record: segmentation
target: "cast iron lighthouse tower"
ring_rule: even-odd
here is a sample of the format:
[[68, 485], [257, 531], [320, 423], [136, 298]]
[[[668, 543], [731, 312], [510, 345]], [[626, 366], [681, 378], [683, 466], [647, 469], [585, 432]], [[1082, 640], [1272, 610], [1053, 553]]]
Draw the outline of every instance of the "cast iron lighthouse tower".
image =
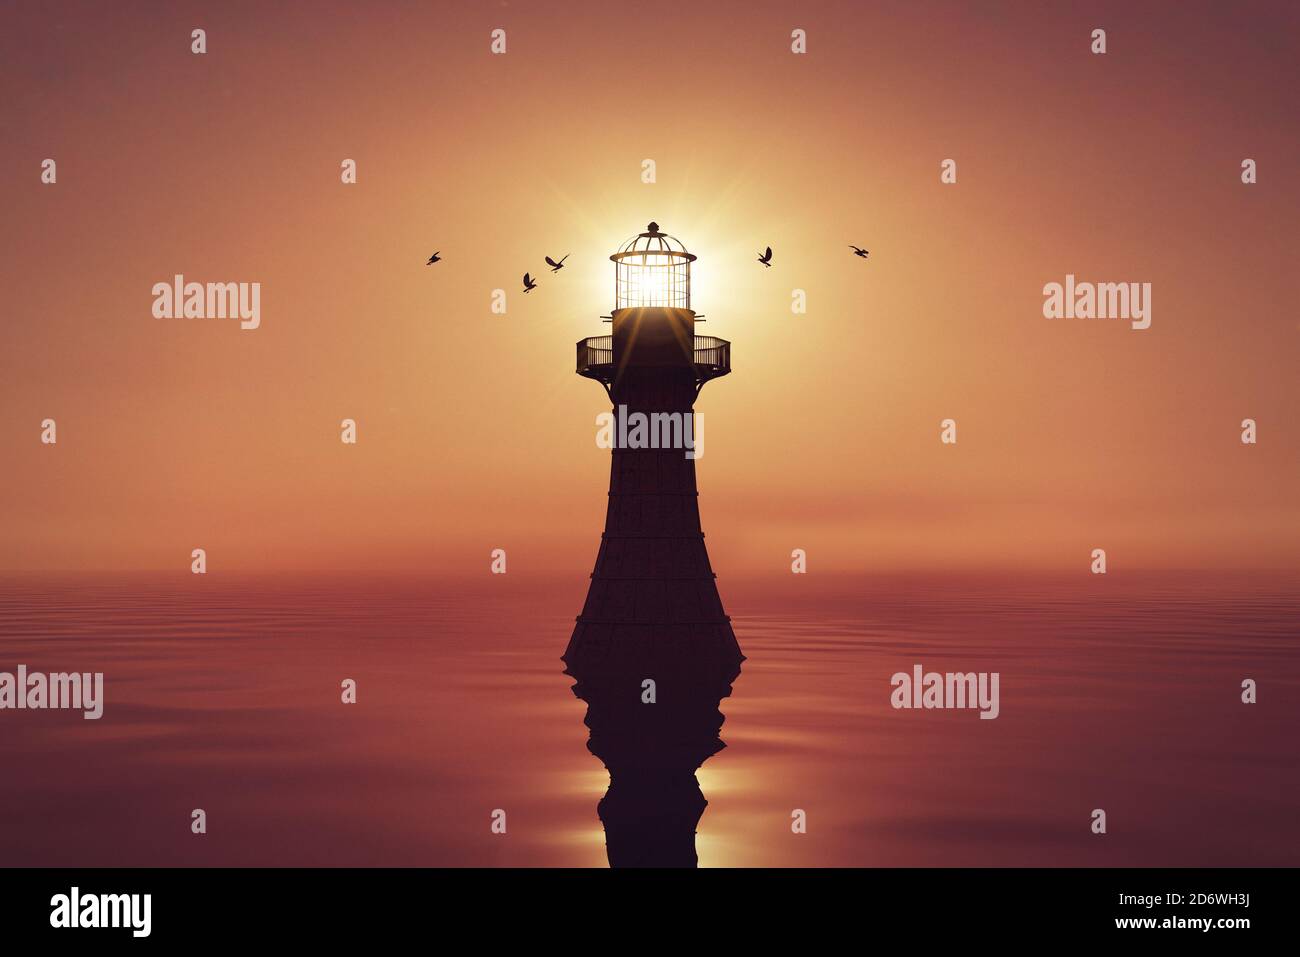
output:
[[[620, 443], [613, 446], [606, 522], [586, 599], [563, 658], [576, 695], [588, 703], [589, 749], [607, 765], [612, 781], [598, 808], [612, 866], [693, 866], [695, 829], [706, 805], [694, 773], [709, 756], [721, 749], [719, 700], [728, 695], [743, 658], [718, 593], [700, 522], [694, 458], [682, 447], [627, 447]], [[609, 258], [615, 263], [615, 299], [611, 335], [584, 339], [577, 344], [577, 373], [603, 383], [618, 415], [688, 417], [704, 382], [730, 373], [730, 342], [695, 334], [696, 313], [691, 310], [690, 267], [696, 257], [653, 223]]]
[[[656, 668], [671, 670], [737, 667], [743, 658], [719, 596], [705, 546], [699, 515], [694, 459], [681, 448], [613, 448], [606, 522], [587, 597], [563, 659], [571, 672]], [[730, 373], [730, 342], [695, 334], [696, 313], [690, 309], [690, 267], [696, 257], [652, 223], [609, 258], [615, 263], [615, 306], [612, 312], [612, 336], [586, 338], [577, 344], [577, 373], [603, 383], [618, 412], [693, 414], [693, 404], [705, 382]]]

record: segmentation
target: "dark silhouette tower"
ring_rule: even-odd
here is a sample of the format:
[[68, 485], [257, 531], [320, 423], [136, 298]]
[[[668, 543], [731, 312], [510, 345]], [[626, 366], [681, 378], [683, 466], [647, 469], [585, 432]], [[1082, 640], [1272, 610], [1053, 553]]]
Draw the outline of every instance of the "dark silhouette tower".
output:
[[[695, 334], [696, 313], [690, 309], [690, 264], [696, 257], [652, 223], [609, 258], [615, 263], [615, 299], [610, 336], [588, 338], [577, 343], [577, 373], [602, 383], [613, 403], [616, 422], [642, 413], [651, 424], [649, 439], [660, 447], [613, 446], [605, 527], [585, 603], [563, 658], [567, 672], [577, 680], [573, 692], [588, 703], [589, 747], [611, 771], [611, 785], [599, 808], [612, 865], [695, 865], [694, 830], [706, 805], [694, 774], [706, 758], [721, 749], [719, 701], [729, 693], [743, 657], [717, 591], [700, 524], [694, 457], [682, 443], [655, 441], [669, 434], [660, 423], [693, 415], [694, 402], [705, 382], [730, 372], [730, 342]], [[646, 680], [653, 681], [654, 703], [648, 703]]]

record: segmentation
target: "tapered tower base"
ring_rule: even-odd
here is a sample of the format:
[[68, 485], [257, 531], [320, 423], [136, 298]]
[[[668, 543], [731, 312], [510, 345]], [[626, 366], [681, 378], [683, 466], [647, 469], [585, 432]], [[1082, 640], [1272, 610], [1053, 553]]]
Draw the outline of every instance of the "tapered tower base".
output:
[[[585, 603], [563, 658], [575, 676], [595, 670], [648, 676], [666, 669], [689, 672], [704, 669], [713, 675], [733, 677], [743, 657], [717, 589], [701, 530], [694, 459], [682, 448], [614, 448], [612, 455], [608, 506], [605, 527]], [[692, 366], [626, 367], [611, 388], [617, 412], [691, 414], [698, 384]]]

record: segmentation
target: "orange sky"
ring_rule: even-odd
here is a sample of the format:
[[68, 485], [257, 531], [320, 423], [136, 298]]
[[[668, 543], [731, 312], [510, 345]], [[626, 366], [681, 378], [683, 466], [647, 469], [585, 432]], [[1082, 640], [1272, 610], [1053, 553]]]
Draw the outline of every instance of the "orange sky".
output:
[[[1295, 296], [1300, 21], [1292, 4], [1113, 3], [1074, 13], [1047, 4], [721, 3], [659, 7], [470, 3], [225, 5], [6, 7], [0, 41], [7, 118], [0, 174], [6, 319], [0, 327], [0, 569], [187, 569], [192, 547], [207, 548], [210, 569], [486, 572], [491, 548], [507, 548], [512, 571], [589, 571], [602, 527], [609, 456], [593, 442], [603, 392], [573, 373], [575, 340], [607, 331], [614, 249], [653, 218], [695, 252], [694, 306], [709, 318], [697, 331], [732, 339], [734, 374], [705, 388], [706, 450], [699, 468], [704, 529], [720, 576], [787, 569], [792, 547], [808, 549], [810, 571], [958, 568], [1086, 569], [1090, 549], [1106, 547], [1111, 568], [1300, 568], [1300, 443]], [[1042, 318], [1042, 286], [1069, 273], [1088, 280], [1153, 283], [1153, 327]], [[151, 286], [178, 273], [197, 281], [261, 281], [262, 328], [151, 317]], [[958, 446], [939, 444], [939, 421], [958, 420]], [[1259, 421], [1259, 445], [1239, 443], [1242, 418]], [[491, 28], [507, 29], [508, 54], [488, 53]], [[792, 28], [808, 30], [808, 55], [788, 52]], [[359, 421], [356, 447], [338, 441], [343, 417]], [[1107, 28], [1109, 53], [1090, 54], [1089, 32]], [[58, 446], [39, 443], [43, 418], [58, 420]], [[1259, 184], [1240, 184], [1242, 158], [1258, 160]], [[940, 185], [939, 163], [957, 160], [958, 185]], [[508, 290], [508, 315], [488, 312], [495, 287]], [[190, 54], [192, 28], [207, 29], [208, 54]], [[807, 290], [808, 314], [790, 314], [791, 289]], [[40, 184], [43, 158], [58, 160], [58, 184]], [[339, 183], [342, 159], [358, 161], [358, 184]], [[541, 258], [568, 254], [567, 269], [552, 277]], [[642, 159], [657, 161], [657, 184], [640, 183]], [[523, 271], [542, 276], [535, 294], [520, 294]], [[753, 260], [770, 243], [772, 270]]]

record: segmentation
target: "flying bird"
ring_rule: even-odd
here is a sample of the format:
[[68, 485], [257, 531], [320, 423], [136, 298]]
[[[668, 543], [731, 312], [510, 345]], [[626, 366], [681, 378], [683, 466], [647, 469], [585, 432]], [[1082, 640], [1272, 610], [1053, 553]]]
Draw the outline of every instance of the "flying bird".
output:
[[537, 287], [537, 283], [531, 278], [530, 274], [525, 273], [523, 277], [524, 290], [525, 294], [529, 292]]
[[557, 272], [562, 268], [565, 261], [568, 257], [568, 253], [564, 257], [557, 262], [548, 256], [544, 258], [546, 262], [552, 269], [552, 273]]
[[849, 248], [853, 249], [856, 256], [864, 259], [868, 257], [869, 251], [851, 244], [850, 244]]
[[434, 253], [429, 259], [426, 265], [431, 265], [440, 261], [440, 251]]
[[768, 246], [765, 251], [757, 260], [765, 266], [765, 268], [770, 268], [771, 264], [771, 259], [773, 254], [770, 246]]

